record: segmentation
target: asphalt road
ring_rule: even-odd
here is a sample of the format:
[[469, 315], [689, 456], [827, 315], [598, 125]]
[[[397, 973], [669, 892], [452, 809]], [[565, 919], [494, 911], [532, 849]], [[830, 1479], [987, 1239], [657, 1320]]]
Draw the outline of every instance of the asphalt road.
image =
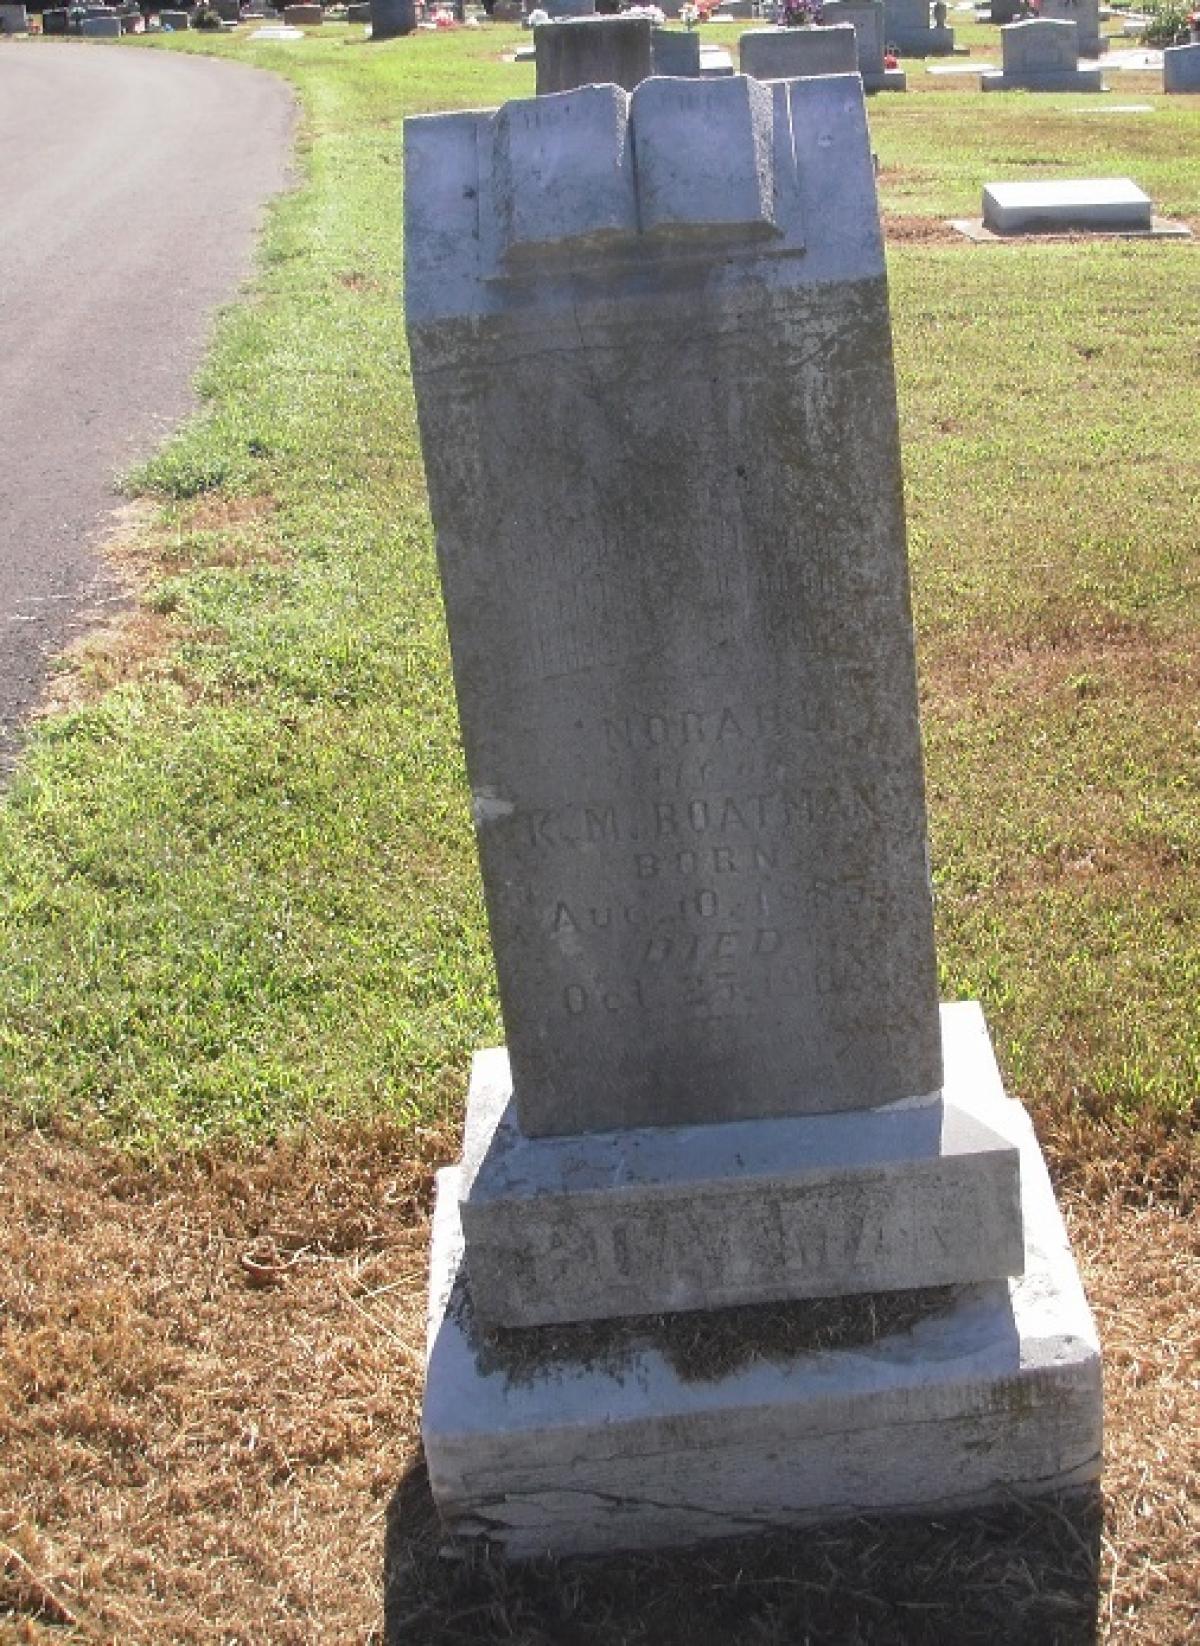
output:
[[117, 475], [154, 449], [195, 403], [189, 387], [219, 305], [233, 297], [248, 270], [264, 200], [287, 184], [294, 117], [293, 95], [282, 81], [244, 66], [87, 42], [34, 40], [0, 45], [0, 771], [11, 762], [25, 718], [43, 686], [47, 658], [68, 642], [89, 611], [119, 595], [94, 550], [112, 526]]

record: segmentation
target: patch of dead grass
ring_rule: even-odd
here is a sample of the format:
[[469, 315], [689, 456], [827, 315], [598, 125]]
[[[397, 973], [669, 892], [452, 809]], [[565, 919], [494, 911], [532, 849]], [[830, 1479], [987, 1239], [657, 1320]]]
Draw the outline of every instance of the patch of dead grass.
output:
[[[1103, 1507], [1085, 1499], [951, 1517], [863, 1523], [676, 1554], [507, 1568], [483, 1552], [447, 1559], [420, 1466], [418, 1440], [430, 1165], [455, 1153], [452, 1139], [382, 1127], [338, 1131], [241, 1156], [219, 1153], [153, 1168], [41, 1134], [10, 1138], [0, 1168], [7, 1218], [0, 1236], [0, 1641], [199, 1643], [478, 1646], [502, 1640], [547, 1646], [681, 1646], [710, 1641], [789, 1642], [1055, 1646], [1095, 1640], [1185, 1646], [1200, 1614], [1200, 1546], [1194, 1461], [1200, 1449], [1195, 1343], [1200, 1340], [1200, 1229], [1170, 1207], [1074, 1198], [1067, 1211], [1107, 1351], [1108, 1460]], [[278, 1271], [258, 1284], [246, 1260]]]
[[[881, 217], [885, 242], [897, 244], [940, 244], [961, 246], [970, 244], [943, 219], [924, 215], [895, 213], [884, 210]], [[891, 174], [881, 173], [881, 182]]]

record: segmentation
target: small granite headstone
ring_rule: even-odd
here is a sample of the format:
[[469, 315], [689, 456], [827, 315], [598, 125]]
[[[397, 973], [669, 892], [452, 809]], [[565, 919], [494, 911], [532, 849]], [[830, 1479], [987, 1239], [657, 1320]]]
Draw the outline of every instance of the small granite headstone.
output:
[[84, 16], [80, 26], [80, 32], [84, 37], [99, 38], [109, 38], [120, 37], [122, 31], [121, 18], [115, 14], [108, 16]]
[[1097, 58], [1107, 51], [1108, 47], [1100, 32], [1100, 13], [1099, 0], [1039, 0], [1038, 16], [1043, 19], [1071, 21], [1077, 23], [1079, 56], [1087, 58]]
[[312, 26], [322, 24], [324, 20], [324, 10], [320, 4], [301, 3], [285, 6], [282, 11], [285, 25], [291, 27]]
[[849, 23], [823, 27], [776, 27], [745, 31], [738, 42], [740, 72], [762, 81], [785, 79], [818, 74], [854, 73], [858, 71], [857, 34]]
[[0, 32], [7, 35], [28, 33], [28, 18], [27, 7], [23, 4], [2, 3], [0, 7]]
[[940, 23], [930, 21], [930, 0], [883, 0], [885, 15], [885, 33], [887, 46], [906, 56], [950, 55], [954, 50], [954, 31], [945, 26], [945, 9], [943, 5]]
[[596, 0], [547, 0], [539, 7], [529, 9], [539, 9], [545, 11], [552, 20], [565, 19], [576, 17], [590, 17], [596, 14]]
[[652, 37], [652, 72], [657, 75], [698, 78], [701, 71], [700, 49], [701, 45], [699, 34], [694, 30], [655, 28]]
[[417, 29], [417, 17], [415, 0], [370, 0], [370, 10], [372, 38], [376, 43], [411, 34]]
[[175, 32], [185, 31], [189, 28], [191, 20], [191, 14], [183, 10], [167, 10], [159, 13], [159, 20], [161, 28]]
[[68, 11], [64, 8], [49, 8], [43, 12], [42, 19], [43, 33], [49, 35], [66, 35], [69, 30], [69, 20]]
[[823, 9], [824, 25], [829, 26], [849, 23], [854, 27], [858, 54], [858, 66], [865, 90], [869, 92], [888, 90], [902, 91], [906, 89], [906, 77], [902, 70], [885, 68], [886, 40], [883, 0], [828, 0]]
[[980, 85], [984, 91], [1017, 89], [1051, 92], [1104, 90], [1100, 68], [1080, 68], [1078, 57], [1078, 27], [1073, 21], [1031, 19], [1001, 28], [1002, 70], [983, 73]]
[[[681, 1542], [860, 1511], [1006, 1499], [1094, 1480], [1099, 1466], [1099, 1364], [1094, 1332], [1032, 1131], [1003, 1092], [978, 1007], [938, 1008], [895, 388], [884, 258], [861, 81], [846, 73], [774, 81], [649, 78], [631, 94], [612, 84], [406, 123], [406, 311], [421, 432], [507, 1045], [479, 1054], [471, 1081], [461, 1170], [441, 1175], [434, 1239], [424, 1437], [431, 1489], [449, 1530], [521, 1555]], [[952, 1287], [874, 1348], [756, 1350], [763, 1301]], [[709, 1311], [693, 1339], [726, 1333], [734, 1360], [687, 1378], [668, 1357], [662, 1328], [621, 1322], [681, 1310]], [[530, 1327], [593, 1321], [583, 1350]]]
[[1200, 43], [1166, 48], [1163, 53], [1163, 90], [1167, 93], [1200, 93]]
[[543, 24], [534, 29], [537, 96], [571, 91], [584, 85], [610, 84], [631, 90], [654, 73], [651, 20], [647, 18], [605, 16], [567, 19]]
[[347, 21], [352, 24], [369, 24], [371, 20], [371, 13], [370, 0], [353, 0], [347, 7]]

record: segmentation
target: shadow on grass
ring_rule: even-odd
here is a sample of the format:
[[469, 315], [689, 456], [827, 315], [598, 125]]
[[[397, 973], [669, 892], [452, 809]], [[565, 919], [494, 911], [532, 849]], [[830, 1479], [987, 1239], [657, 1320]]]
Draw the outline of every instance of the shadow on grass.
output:
[[509, 1564], [479, 1545], [447, 1552], [421, 1460], [406, 1470], [389, 1507], [384, 1566], [385, 1610], [384, 1646], [604, 1646], [703, 1646], [737, 1642], [761, 1646], [973, 1646], [1081, 1646], [1096, 1641], [1102, 1506], [1098, 1490], [1000, 1509], [926, 1518], [872, 1519], [677, 1552]]

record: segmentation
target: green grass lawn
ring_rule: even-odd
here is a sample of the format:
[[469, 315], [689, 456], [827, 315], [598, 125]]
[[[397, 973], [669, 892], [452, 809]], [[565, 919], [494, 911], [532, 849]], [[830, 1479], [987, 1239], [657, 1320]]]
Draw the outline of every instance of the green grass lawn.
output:
[[[366, 45], [361, 30], [326, 27], [299, 45], [194, 35], [140, 48], [214, 52], [279, 71], [295, 84], [304, 108], [299, 188], [272, 209], [253, 292], [223, 318], [202, 383], [204, 410], [128, 487], [157, 504], [136, 556], [143, 572], [140, 650], [104, 640], [79, 661], [75, 706], [40, 723], [0, 812], [0, 1070], [11, 1124], [61, 1122], [146, 1148], [272, 1135], [307, 1117], [391, 1114], [429, 1125], [457, 1112], [471, 1049], [500, 1035], [465, 798], [404, 341], [401, 282], [401, 124], [406, 114], [531, 94], [532, 68], [501, 61], [524, 36], [502, 27]], [[988, 246], [898, 237], [890, 254], [945, 995], [983, 998], [1014, 1092], [1030, 1102], [1062, 1170], [1180, 1186], [1189, 1178], [1200, 1063], [1197, 791], [1200, 249], [1188, 243]], [[987, 96], [909, 63], [911, 92], [870, 102], [888, 221], [977, 214], [984, 180], [1027, 175], [1133, 175], [1166, 212], [1200, 221], [1200, 98], [1162, 98], [1149, 77], [1112, 75], [1109, 102], [1151, 103], [1152, 115], [1085, 116], [1103, 97]], [[973, 52], [996, 51], [996, 31], [968, 28]]]

